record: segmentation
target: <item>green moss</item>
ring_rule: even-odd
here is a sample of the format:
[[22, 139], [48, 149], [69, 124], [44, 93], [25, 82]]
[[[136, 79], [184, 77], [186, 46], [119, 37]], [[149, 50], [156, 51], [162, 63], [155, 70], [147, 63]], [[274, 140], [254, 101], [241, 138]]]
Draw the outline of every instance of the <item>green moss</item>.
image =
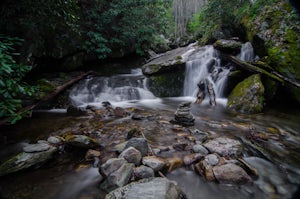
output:
[[43, 92], [50, 92], [54, 91], [55, 87], [56, 88], [54, 84], [53, 84], [49, 81], [45, 79], [40, 79], [39, 81], [38, 79], [37, 85], [38, 89]]
[[232, 110], [239, 112], [248, 113], [256, 113], [261, 112], [263, 108], [264, 94], [264, 87], [261, 81], [260, 75], [256, 74], [258, 75], [253, 75], [247, 78], [236, 86], [231, 93], [228, 98], [228, 103], [227, 107]]
[[177, 55], [176, 60], [182, 60], [182, 56], [178, 56]]

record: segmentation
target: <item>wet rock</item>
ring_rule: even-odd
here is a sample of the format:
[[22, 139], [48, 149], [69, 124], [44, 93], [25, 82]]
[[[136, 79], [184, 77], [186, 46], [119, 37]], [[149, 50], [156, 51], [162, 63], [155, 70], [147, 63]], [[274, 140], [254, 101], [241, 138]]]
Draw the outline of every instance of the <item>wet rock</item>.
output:
[[202, 161], [200, 162], [195, 165], [195, 170], [196, 168], [197, 173], [204, 177], [208, 181], [214, 181], [215, 179], [215, 177], [213, 171], [213, 166], [208, 164], [207, 163], [206, 161]]
[[233, 90], [230, 95], [229, 94], [227, 108], [231, 110], [236, 112], [249, 113], [258, 113], [262, 111], [263, 110], [263, 106], [264, 92], [265, 90], [263, 85], [261, 81], [261, 78], [259, 74], [257, 74], [249, 77], [243, 81], [238, 84]]
[[121, 158], [112, 158], [108, 160], [105, 163], [100, 166], [99, 171], [104, 177], [107, 177], [112, 173], [120, 168], [123, 164], [128, 163], [125, 159]]
[[178, 108], [176, 112], [175, 113], [175, 120], [171, 120], [171, 123], [183, 125], [181, 126], [193, 126], [194, 124], [195, 119], [193, 115], [190, 112], [191, 107], [191, 102], [184, 102], [186, 103], [181, 103]]
[[209, 154], [208, 153], [208, 150], [200, 144], [195, 144], [197, 145], [193, 145], [192, 149], [194, 153], [199, 153], [205, 155]]
[[205, 156], [201, 153], [196, 153], [192, 154], [184, 156], [184, 164], [187, 165], [187, 166], [197, 162], [203, 158]]
[[100, 188], [105, 191], [108, 192], [109, 192], [117, 188], [122, 187], [127, 184], [128, 184], [133, 173], [134, 164], [125, 162], [127, 163], [122, 164], [118, 169], [109, 174], [105, 180], [100, 184]]
[[171, 171], [181, 167], [183, 165], [183, 161], [182, 159], [177, 157], [172, 157], [174, 158], [169, 158], [165, 159], [166, 165], [167, 169], [168, 167], [168, 172], [172, 172]]
[[244, 169], [249, 175], [252, 175], [258, 177], [258, 173], [257, 169], [252, 166], [243, 159], [239, 158], [238, 161], [237, 165]]
[[49, 138], [48, 136], [47, 142], [49, 142], [51, 144], [55, 145], [59, 145], [63, 143], [64, 141], [65, 140], [61, 137], [57, 136], [50, 136]]
[[184, 151], [188, 145], [187, 143], [174, 143], [172, 146], [175, 150], [180, 151]]
[[101, 152], [96, 150], [89, 149], [86, 154], [85, 156], [85, 160], [90, 161], [92, 161], [96, 159], [94, 158], [99, 158], [101, 154]]
[[210, 155], [205, 156], [204, 161], [209, 165], [214, 166], [218, 164], [219, 163], [219, 159], [217, 155], [213, 154], [208, 154]]
[[235, 55], [240, 52], [241, 46], [242, 48], [242, 43], [234, 40], [230, 40], [220, 39], [221, 40], [217, 40], [214, 44], [214, 47], [219, 50], [223, 52]]
[[139, 167], [134, 168], [134, 175], [136, 180], [140, 180], [141, 179], [153, 177], [155, 176], [154, 174], [154, 170], [152, 168], [142, 165]]
[[223, 157], [226, 156], [238, 157], [241, 155], [242, 149], [242, 143], [237, 140], [225, 137], [219, 137], [202, 144], [212, 153], [216, 153]]
[[143, 165], [147, 166], [151, 168], [155, 171], [158, 171], [165, 167], [166, 163], [163, 159], [155, 156], [145, 156], [147, 157], [143, 157], [142, 161]]
[[0, 176], [3, 176], [12, 173], [22, 170], [26, 169], [32, 166], [43, 163], [52, 158], [52, 155], [57, 151], [57, 147], [49, 146], [48, 150], [45, 150], [37, 152], [32, 152], [30, 149], [31, 153], [24, 152], [20, 153], [4, 162], [0, 165]]
[[232, 184], [239, 185], [246, 184], [252, 182], [252, 180], [250, 176], [240, 167], [234, 164], [230, 163], [228, 164], [223, 165], [219, 166], [215, 166], [213, 169], [213, 172], [218, 182], [222, 184]]
[[23, 151], [27, 153], [32, 153], [46, 151], [50, 149], [50, 145], [46, 143], [38, 143], [36, 144], [30, 144], [24, 147], [23, 146]]
[[171, 181], [165, 178], [147, 178], [149, 179], [144, 179], [137, 182], [130, 183], [130, 184], [124, 187], [115, 190], [111, 192], [105, 196], [105, 199], [184, 199], [185, 197], [183, 193], [174, 181]]
[[134, 148], [134, 147], [130, 147], [126, 149], [119, 155], [119, 158], [123, 158], [129, 162], [129, 163], [133, 163], [137, 166], [140, 165], [142, 157], [142, 156], [141, 152]]
[[65, 138], [65, 140], [67, 144], [75, 147], [87, 149], [90, 148], [95, 148], [100, 146], [98, 142], [94, 139], [84, 135], [67, 135]]
[[140, 151], [143, 157], [147, 155], [148, 153], [148, 143], [146, 139], [142, 138], [133, 138], [129, 140], [126, 145], [125, 148], [126, 149], [130, 147], [134, 147], [136, 149]]

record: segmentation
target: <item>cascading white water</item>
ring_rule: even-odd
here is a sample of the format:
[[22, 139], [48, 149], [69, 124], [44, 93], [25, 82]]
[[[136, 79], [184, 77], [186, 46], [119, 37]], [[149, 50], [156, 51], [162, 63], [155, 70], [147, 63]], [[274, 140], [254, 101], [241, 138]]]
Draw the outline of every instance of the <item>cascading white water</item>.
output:
[[201, 81], [207, 80], [212, 84], [217, 98], [221, 98], [222, 96], [228, 73], [229, 73], [229, 69], [221, 66], [221, 62], [217, 51], [210, 44], [209, 46], [205, 46], [199, 49], [197, 52], [190, 56], [189, 60], [186, 64], [185, 78], [184, 83], [184, 96], [191, 96], [196, 97], [198, 90], [197, 84]]
[[152, 99], [156, 99], [152, 92], [149, 91], [147, 87], [147, 79], [142, 73], [140, 69], [135, 69], [131, 71], [131, 74], [118, 75], [110, 77], [92, 77], [85, 80], [73, 87], [71, 91], [69, 96], [71, 103], [75, 106], [83, 106], [91, 103], [95, 104], [99, 103], [100, 105], [103, 101], [118, 102], [131, 100]]
[[249, 42], [247, 42], [243, 44], [241, 50], [239, 57], [238, 55], [239, 59], [241, 59], [243, 61], [253, 61], [255, 57], [254, 52], [254, 50], [251, 43]]

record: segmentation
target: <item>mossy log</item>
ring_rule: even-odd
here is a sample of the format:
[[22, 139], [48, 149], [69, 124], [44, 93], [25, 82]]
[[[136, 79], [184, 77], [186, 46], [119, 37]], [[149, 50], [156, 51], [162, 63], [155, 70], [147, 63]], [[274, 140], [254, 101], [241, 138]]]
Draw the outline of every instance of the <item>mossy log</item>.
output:
[[[259, 67], [253, 65], [247, 62], [241, 60], [233, 56], [229, 55], [228, 54], [228, 59], [235, 64], [243, 69], [253, 72], [264, 74], [272, 79], [277, 81], [283, 84], [287, 84], [300, 88], [300, 83], [293, 81], [290, 79], [281, 75], [278, 73], [274, 71], [269, 72]], [[268, 68], [270, 68], [269, 66]]]
[[[52, 99], [61, 93], [66, 89], [73, 85], [75, 83], [79, 81], [89, 75], [95, 72], [91, 71], [90, 71], [85, 73], [84, 73], [74, 78], [62, 85], [57, 87], [56, 88], [53, 92], [33, 104], [23, 108], [19, 111], [18, 112], [17, 114], [22, 114], [28, 111], [32, 110], [36, 107], [39, 106], [48, 101], [51, 99]], [[0, 121], [0, 126], [8, 123], [12, 119], [10, 118], [4, 118], [4, 119]]]

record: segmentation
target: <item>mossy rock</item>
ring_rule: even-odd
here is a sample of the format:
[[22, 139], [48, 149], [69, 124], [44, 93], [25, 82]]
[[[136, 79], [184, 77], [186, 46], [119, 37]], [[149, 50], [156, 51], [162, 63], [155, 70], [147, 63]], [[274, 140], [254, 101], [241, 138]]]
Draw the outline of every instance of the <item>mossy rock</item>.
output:
[[[260, 8], [260, 9], [254, 16], [247, 15], [243, 18], [242, 23], [246, 28], [248, 39], [252, 42], [255, 52], [260, 56], [267, 56], [267, 62], [277, 72], [293, 81], [300, 82], [300, 32], [300, 23], [296, 15], [288, 1], [277, 1], [277, 2], [269, 4]], [[300, 102], [300, 97], [298, 89], [287, 88], [293, 98]]]
[[87, 136], [83, 135], [66, 135], [65, 140], [66, 144], [67, 144], [74, 147], [83, 149], [96, 148], [100, 146], [98, 141], [97, 140]]
[[241, 82], [235, 87], [231, 93], [228, 98], [228, 101], [227, 108], [236, 112], [249, 113], [258, 113], [262, 111], [263, 110], [264, 92], [264, 87], [261, 81], [261, 78], [259, 74], [258, 74], [250, 76]]

